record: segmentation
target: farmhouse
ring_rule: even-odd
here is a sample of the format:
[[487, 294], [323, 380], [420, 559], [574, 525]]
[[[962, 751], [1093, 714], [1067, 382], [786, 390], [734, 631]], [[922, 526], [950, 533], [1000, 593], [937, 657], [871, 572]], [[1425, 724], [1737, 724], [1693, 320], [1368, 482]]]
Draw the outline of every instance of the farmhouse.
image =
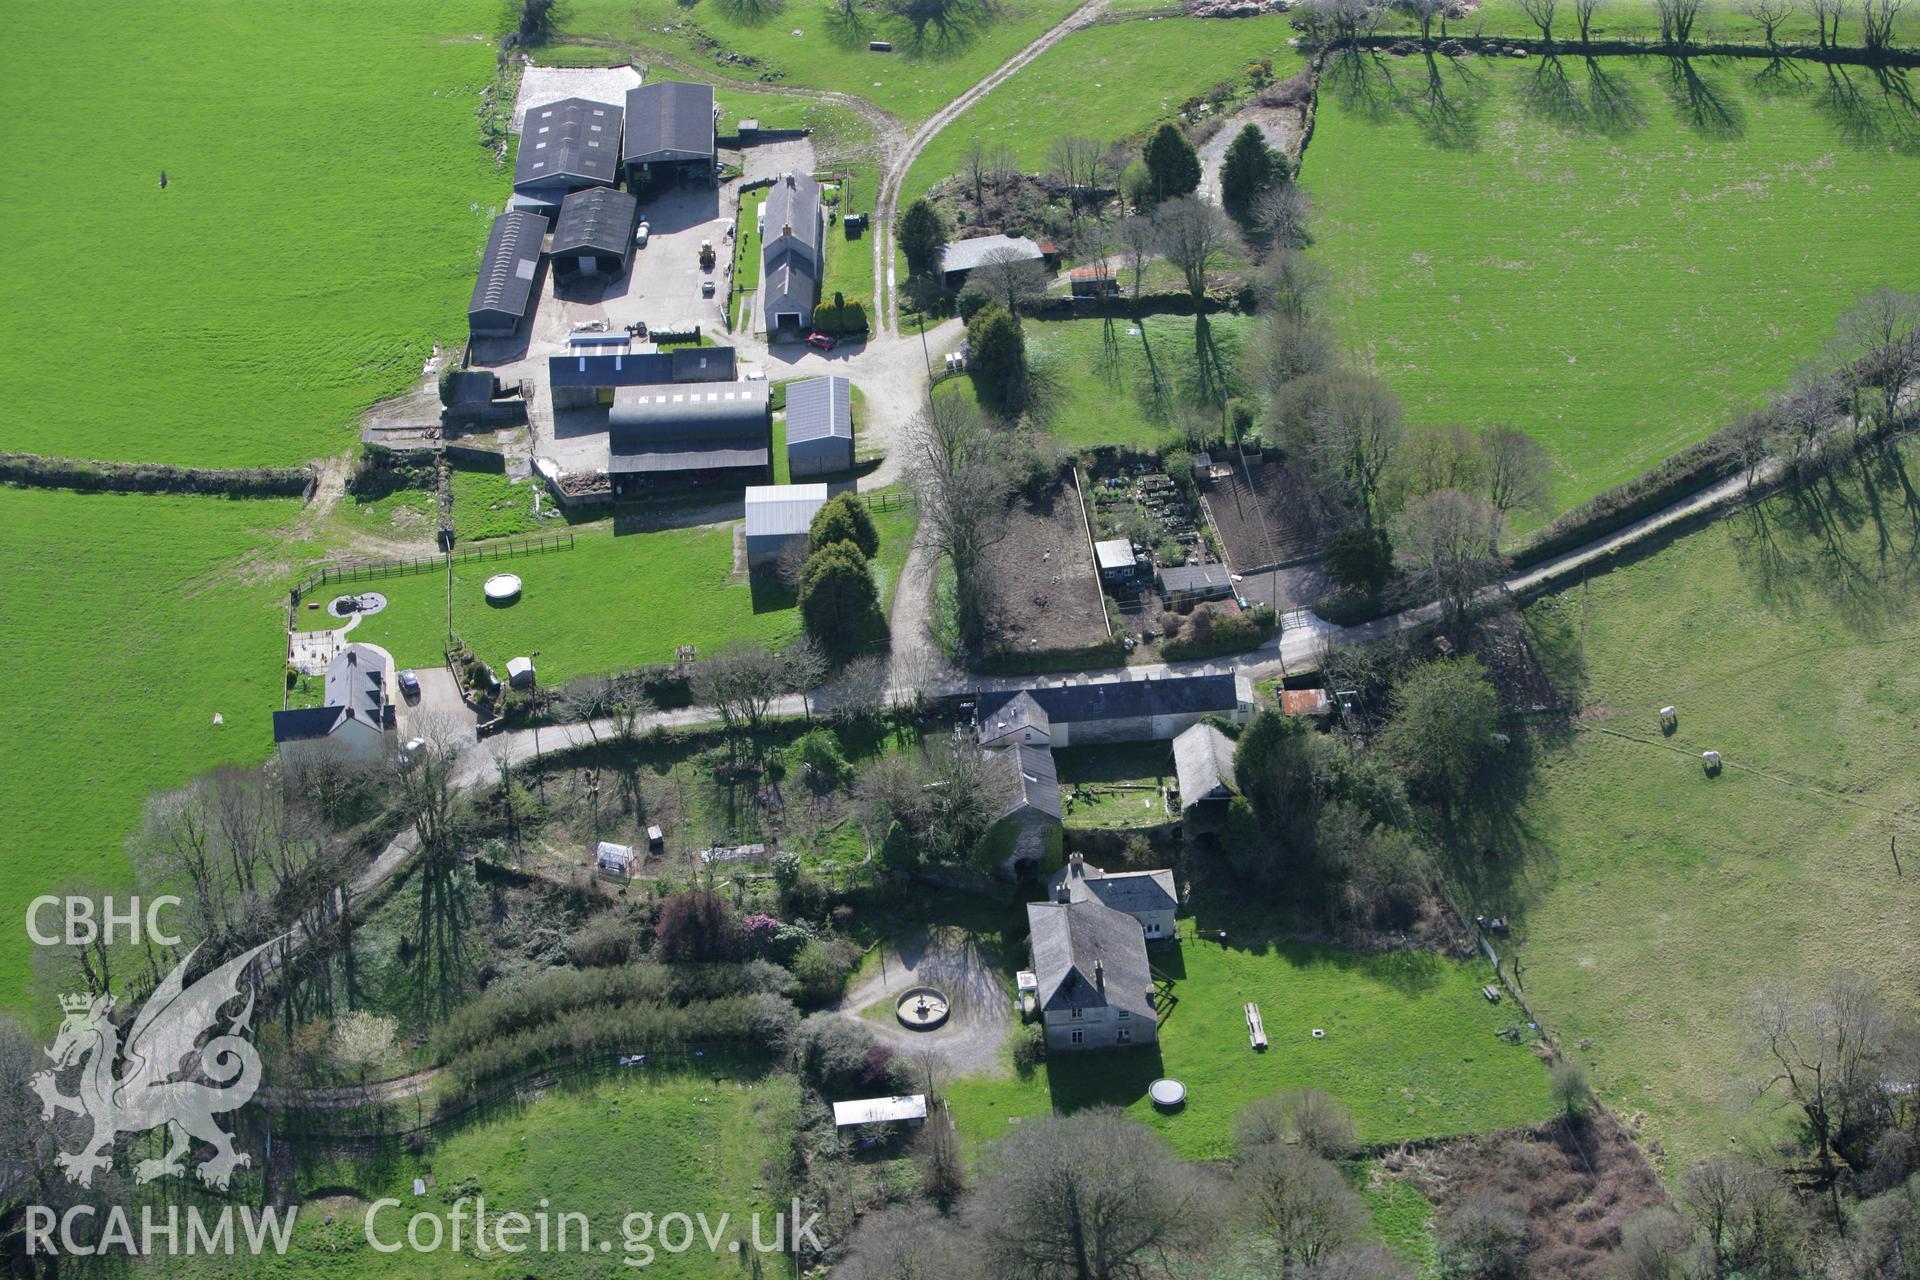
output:
[[512, 189], [523, 198], [520, 207], [558, 209], [566, 193], [585, 188], [614, 186], [618, 180], [623, 111], [617, 106], [575, 97], [531, 109], [525, 115]]
[[789, 473], [794, 476], [810, 476], [852, 471], [854, 461], [854, 433], [851, 415], [851, 384], [845, 377], [831, 376], [794, 382], [786, 388], [786, 444]]
[[774, 563], [793, 544], [806, 542], [813, 518], [830, 497], [826, 483], [750, 486], [745, 491], [745, 536], [749, 568]]
[[713, 182], [716, 152], [714, 91], [710, 85], [671, 81], [658, 81], [636, 87], [627, 92], [622, 158], [630, 189], [636, 190], [669, 182], [698, 178]]
[[626, 272], [632, 245], [632, 235], [638, 204], [635, 196], [604, 186], [572, 192], [564, 198], [548, 251], [557, 282], [570, 284], [582, 279], [608, 279]]
[[507, 212], [495, 218], [484, 253], [469, 308], [469, 325], [472, 338], [510, 337], [530, 311], [547, 225], [541, 216], [526, 212]]
[[1224, 803], [1238, 793], [1234, 766], [1235, 744], [1211, 724], [1200, 723], [1186, 730], [1176, 737], [1173, 745], [1182, 814], [1200, 805]]
[[1142, 927], [1134, 917], [1089, 896], [1076, 901], [1027, 904], [1033, 970], [1037, 979], [1035, 999], [1049, 1050], [1087, 1050], [1153, 1043], [1157, 1037], [1152, 978]]
[[943, 283], [948, 289], [957, 289], [964, 285], [969, 274], [991, 258], [1003, 259], [1010, 255], [1014, 258], [1044, 263], [1046, 255], [1041, 246], [1028, 238], [996, 234], [958, 240], [943, 246], [940, 257], [940, 270]]
[[1095, 560], [1101, 580], [1106, 583], [1118, 585], [1132, 584], [1136, 571], [1136, 558], [1131, 544], [1126, 538], [1113, 538], [1094, 543]]
[[376, 646], [355, 643], [343, 647], [329, 665], [324, 683], [323, 703], [320, 707], [278, 711], [272, 717], [277, 752], [284, 762], [293, 763], [325, 758], [349, 764], [370, 765], [392, 758], [397, 734], [397, 711], [390, 697], [393, 686], [390, 655]]
[[627, 492], [664, 482], [714, 482], [732, 485], [764, 484], [770, 470], [771, 432], [769, 389], [767, 382], [729, 382], [617, 388], [609, 417], [609, 469], [618, 492]]
[[1094, 900], [1134, 918], [1148, 940], [1174, 937], [1178, 895], [1172, 871], [1161, 869], [1109, 874], [1100, 867], [1087, 864], [1077, 852], [1048, 881], [1048, 899], [1058, 904]]
[[989, 716], [983, 716], [979, 726], [979, 742], [984, 747], [992, 747], [1012, 742], [1043, 747], [1051, 746], [1050, 721], [1046, 713], [1030, 693], [1022, 691], [1003, 704]]
[[1244, 723], [1254, 711], [1251, 679], [1243, 675], [1217, 674], [1096, 682], [1036, 687], [1021, 691], [982, 692], [976, 700], [976, 721], [983, 735], [991, 732], [1002, 711], [1021, 696], [1029, 697], [1046, 716], [1046, 731], [1052, 747], [1131, 741], [1169, 740], [1209, 715], [1219, 716], [1234, 723]]
[[823, 230], [820, 186], [809, 175], [786, 173], [770, 189], [761, 207], [762, 249], [762, 312], [766, 331], [797, 330], [810, 323], [823, 267]]
[[[736, 370], [736, 351], [729, 347], [678, 348], [662, 353], [654, 344], [619, 341], [611, 343], [576, 343], [567, 354], [548, 357], [548, 375], [555, 409], [613, 404], [615, 390], [620, 387], [733, 381]], [[611, 335], [574, 335], [578, 338], [606, 338]]]
[[1180, 608], [1204, 601], [1227, 598], [1233, 595], [1231, 576], [1225, 565], [1215, 563], [1193, 566], [1174, 566], [1161, 568], [1158, 573], [1159, 587], [1169, 608]]

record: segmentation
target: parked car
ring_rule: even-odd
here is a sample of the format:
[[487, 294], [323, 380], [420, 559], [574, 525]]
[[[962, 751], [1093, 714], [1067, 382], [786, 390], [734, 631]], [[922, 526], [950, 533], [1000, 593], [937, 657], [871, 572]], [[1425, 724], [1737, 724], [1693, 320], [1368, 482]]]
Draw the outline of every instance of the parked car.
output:
[[409, 698], [417, 698], [420, 694], [421, 685], [415, 671], [409, 669], [399, 672], [398, 682], [404, 695]]
[[637, 247], [643, 248], [647, 246], [650, 235], [650, 223], [644, 220], [639, 223], [635, 235], [635, 243]]
[[809, 333], [805, 341], [807, 345], [825, 351], [831, 351], [837, 344], [837, 337], [816, 331]]
[[712, 298], [715, 294], [715, 282], [711, 279], [707, 279], [702, 282], [702, 296], [706, 298]]

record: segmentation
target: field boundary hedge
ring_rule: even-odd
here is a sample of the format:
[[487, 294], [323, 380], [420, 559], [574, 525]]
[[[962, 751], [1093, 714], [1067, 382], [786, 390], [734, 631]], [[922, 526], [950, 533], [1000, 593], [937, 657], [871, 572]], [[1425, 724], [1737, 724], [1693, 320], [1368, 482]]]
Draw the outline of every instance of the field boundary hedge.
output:
[[0, 481], [22, 487], [57, 488], [90, 491], [221, 495], [231, 497], [307, 497], [318, 478], [312, 466], [225, 469], [180, 467], [164, 464], [120, 462], [51, 457], [36, 454], [0, 452]]
[[1436, 50], [1443, 45], [1457, 46], [1485, 56], [1501, 56], [1505, 49], [1520, 48], [1530, 55], [1581, 56], [1661, 56], [1681, 59], [1723, 57], [1775, 60], [1797, 60], [1850, 65], [1912, 68], [1920, 66], [1920, 51], [1895, 48], [1872, 50], [1859, 47], [1754, 44], [1743, 42], [1707, 42], [1680, 44], [1653, 39], [1557, 40], [1550, 43], [1535, 36], [1449, 35], [1422, 41], [1416, 33], [1377, 33], [1329, 41], [1327, 50], [1351, 48], [1381, 51], [1404, 45]]

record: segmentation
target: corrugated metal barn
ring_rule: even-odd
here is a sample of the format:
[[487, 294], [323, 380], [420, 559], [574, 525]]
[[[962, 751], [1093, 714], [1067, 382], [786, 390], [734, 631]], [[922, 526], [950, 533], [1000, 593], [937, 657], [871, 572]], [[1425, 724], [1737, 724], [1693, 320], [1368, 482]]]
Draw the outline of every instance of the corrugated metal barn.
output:
[[530, 212], [508, 212], [495, 218], [484, 254], [469, 309], [470, 334], [474, 337], [511, 337], [522, 319], [530, 313], [546, 229], [545, 220]]
[[619, 106], [576, 97], [561, 100], [526, 111], [515, 168], [514, 191], [528, 201], [556, 208], [565, 194], [576, 189], [613, 186], [619, 181], [623, 111]]
[[807, 540], [813, 518], [829, 499], [828, 487], [825, 483], [751, 486], [745, 490], [745, 537], [749, 567], [755, 567], [777, 561], [790, 545]]
[[716, 149], [714, 93], [710, 85], [658, 80], [627, 91], [625, 129], [622, 156], [630, 187], [699, 176], [713, 182]]
[[564, 355], [549, 356], [549, 379], [555, 408], [582, 408], [596, 403], [612, 405], [615, 390], [620, 387], [732, 381], [736, 374], [736, 351], [729, 347], [679, 348], [661, 353], [650, 343], [619, 343], [580, 347]]
[[609, 415], [610, 471], [620, 492], [663, 482], [686, 481], [745, 485], [765, 482], [770, 472], [771, 436], [769, 386], [764, 381], [618, 388]]
[[583, 279], [608, 279], [625, 273], [629, 261], [638, 202], [633, 195], [607, 187], [595, 187], [569, 193], [563, 201], [550, 248], [552, 267], [557, 281], [571, 283]]
[[790, 474], [795, 477], [820, 475], [851, 471], [854, 460], [854, 434], [851, 413], [851, 385], [847, 377], [829, 376], [791, 383], [786, 390], [786, 447]]

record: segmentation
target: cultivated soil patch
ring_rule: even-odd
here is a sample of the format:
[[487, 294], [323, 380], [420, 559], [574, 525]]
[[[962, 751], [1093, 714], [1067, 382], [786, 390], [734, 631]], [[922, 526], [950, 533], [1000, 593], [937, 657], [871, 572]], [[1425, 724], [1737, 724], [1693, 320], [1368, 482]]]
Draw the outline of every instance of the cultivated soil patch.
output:
[[1345, 522], [1337, 506], [1314, 486], [1301, 467], [1271, 459], [1244, 469], [1236, 462], [1231, 468], [1214, 467], [1211, 475], [1200, 482], [1202, 498], [1221, 541], [1223, 555], [1234, 573], [1243, 573], [1320, 556]]
[[1473, 651], [1484, 663], [1498, 695], [1502, 711], [1509, 713], [1536, 713], [1560, 710], [1565, 706], [1565, 698], [1555, 686], [1535, 651], [1519, 611], [1507, 611], [1489, 616], [1477, 627], [1473, 641]]
[[1038, 499], [1017, 498], [1008, 515], [1008, 536], [990, 551], [984, 585], [984, 603], [988, 652], [1006, 654], [1082, 648], [1107, 639], [1105, 605], [1091, 558], [1087, 529], [1073, 488], [1058, 482]]
[[1618, 1245], [1624, 1223], [1638, 1211], [1666, 1200], [1656, 1175], [1633, 1140], [1611, 1115], [1602, 1113], [1574, 1130], [1557, 1121], [1526, 1130], [1461, 1139], [1415, 1155], [1397, 1153], [1386, 1156], [1382, 1166], [1408, 1179], [1433, 1202], [1435, 1227], [1442, 1230], [1449, 1213], [1484, 1196], [1508, 1203], [1528, 1220], [1527, 1274], [1542, 1280], [1568, 1280], [1609, 1275], [1609, 1252]]

